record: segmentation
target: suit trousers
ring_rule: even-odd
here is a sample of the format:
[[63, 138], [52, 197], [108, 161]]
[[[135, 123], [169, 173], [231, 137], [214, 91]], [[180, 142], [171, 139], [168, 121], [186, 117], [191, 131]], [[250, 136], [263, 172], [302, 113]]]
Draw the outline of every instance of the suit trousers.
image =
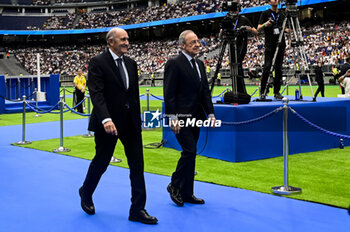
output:
[[124, 147], [130, 171], [131, 191], [132, 192], [130, 214], [145, 208], [146, 198], [146, 193], [144, 177], [144, 164], [142, 144], [142, 137], [141, 132], [135, 130], [131, 120], [131, 116], [129, 117], [130, 130], [117, 136], [108, 134], [103, 130], [99, 130], [95, 132], [95, 145], [96, 153], [89, 167], [83, 186], [83, 191], [86, 196], [92, 196], [99, 182], [101, 177], [106, 170], [109, 164], [118, 140], [119, 138]]
[[185, 197], [189, 197], [193, 195], [194, 189], [193, 191], [194, 179], [195, 165], [195, 161], [197, 150], [197, 144], [200, 132], [200, 127], [183, 127], [180, 131], [176, 136], [177, 140], [182, 148], [181, 156], [178, 162], [177, 167], [175, 171], [172, 176], [172, 185], [180, 189], [181, 195]]
[[[285, 47], [284, 49], [283, 47], [279, 49], [276, 59], [275, 64], [275, 69], [274, 67], [275, 73], [275, 77], [273, 78], [274, 88], [274, 94], [278, 94], [280, 92], [282, 76], [282, 67], [284, 56]], [[269, 76], [270, 76], [270, 71], [272, 64], [273, 59], [276, 49], [276, 48], [271, 49], [273, 50], [266, 50], [265, 53], [265, 60], [262, 77], [260, 94], [264, 94]]]

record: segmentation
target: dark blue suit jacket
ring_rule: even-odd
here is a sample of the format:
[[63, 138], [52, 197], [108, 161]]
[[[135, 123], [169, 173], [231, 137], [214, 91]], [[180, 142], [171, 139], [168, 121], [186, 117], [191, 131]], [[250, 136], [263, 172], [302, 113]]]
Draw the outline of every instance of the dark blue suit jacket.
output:
[[[107, 118], [111, 118], [117, 129], [119, 134], [127, 130], [134, 129], [141, 132], [141, 125], [140, 106], [138, 81], [137, 66], [136, 62], [128, 57], [124, 56], [124, 60], [127, 70], [129, 78], [129, 89], [125, 88], [117, 66], [113, 58], [108, 49], [101, 54], [91, 59], [88, 69], [88, 85], [89, 91], [94, 108], [93, 109], [89, 124], [89, 130], [93, 131], [100, 130], [104, 130], [102, 123], [103, 120]], [[133, 124], [131, 129], [126, 123], [131, 114]]]
[[201, 81], [194, 74], [194, 70], [188, 60], [182, 52], [176, 58], [171, 59], [166, 63], [164, 73], [164, 91], [165, 113], [168, 115], [183, 114], [190, 115], [199, 119], [205, 119], [207, 115], [214, 113], [213, 105], [211, 99], [207, 78], [204, 65], [202, 61], [196, 59], [201, 75]]

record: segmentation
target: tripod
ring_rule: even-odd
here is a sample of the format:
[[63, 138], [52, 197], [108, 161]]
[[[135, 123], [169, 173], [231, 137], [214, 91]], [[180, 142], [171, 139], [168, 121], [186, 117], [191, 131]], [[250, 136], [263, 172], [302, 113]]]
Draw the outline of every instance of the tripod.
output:
[[301, 87], [301, 76], [306, 75], [308, 80], [312, 96], [314, 95], [311, 83], [310, 75], [310, 70], [307, 61], [305, 50], [303, 46], [304, 44], [302, 33], [297, 15], [298, 11], [296, 3], [292, 4], [287, 2], [286, 4], [287, 12], [282, 25], [282, 29], [278, 39], [277, 46], [273, 58], [269, 77], [266, 83], [266, 86], [264, 92], [259, 100], [264, 101], [267, 94], [268, 89], [271, 82], [271, 76], [275, 68], [276, 60], [284, 34], [288, 21], [289, 36], [291, 43], [291, 47], [293, 48], [294, 62], [294, 73], [298, 80], [300, 98], [302, 101], [303, 97]]
[[[237, 42], [237, 37], [238, 33], [242, 33], [243, 30], [245, 30], [245, 27], [239, 28], [237, 30], [236, 26], [239, 19], [239, 14], [237, 17], [234, 29], [233, 30], [229, 29], [232, 25], [234, 21], [232, 17], [233, 15], [228, 14], [223, 21], [224, 28], [222, 32], [219, 37], [222, 42], [218, 61], [212, 81], [211, 88], [210, 92], [213, 93], [214, 85], [215, 87], [215, 82], [218, 76], [226, 49], [226, 46], [229, 45], [228, 49], [229, 51], [229, 59], [230, 75], [232, 82], [232, 91], [228, 92], [224, 95], [225, 103], [233, 103], [248, 104], [250, 101], [250, 95], [248, 95], [246, 91], [244, 82], [243, 77], [239, 77], [238, 67], [239, 65], [238, 61]], [[238, 87], [240, 87], [240, 92], [238, 91]]]

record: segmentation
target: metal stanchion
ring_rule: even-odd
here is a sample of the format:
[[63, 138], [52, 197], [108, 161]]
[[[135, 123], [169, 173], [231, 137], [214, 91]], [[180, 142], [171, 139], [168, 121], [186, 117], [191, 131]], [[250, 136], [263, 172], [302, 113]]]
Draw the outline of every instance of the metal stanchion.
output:
[[71, 150], [69, 149], [64, 147], [63, 144], [63, 107], [64, 105], [63, 98], [64, 97], [60, 96], [60, 147], [58, 148], [53, 150], [53, 152], [68, 152]]
[[[86, 95], [88, 102], [88, 114], [90, 115], [91, 114], [90, 99], [90, 95]], [[83, 137], [87, 137], [88, 138], [93, 137], [95, 136], [91, 134], [91, 131], [88, 131], [88, 134], [84, 134]], [[90, 117], [89, 115], [88, 117], [88, 124], [90, 121]]]
[[149, 94], [149, 89], [146, 90], [147, 100], [147, 111], [149, 111], [149, 98], [150, 92]]
[[83, 111], [87, 110], [86, 109], [86, 102], [84, 100], [83, 105]]
[[289, 195], [299, 193], [301, 193], [302, 189], [288, 185], [288, 162], [289, 148], [288, 127], [288, 108], [287, 103], [288, 105], [288, 100], [285, 96], [282, 100], [284, 102], [283, 111], [283, 150], [284, 170], [284, 184], [285, 185], [281, 186], [272, 187], [272, 192], [279, 195]]
[[22, 140], [16, 143], [16, 144], [21, 145], [29, 144], [31, 143], [30, 141], [26, 141], [25, 138], [25, 128], [26, 120], [25, 122], [26, 112], [26, 97], [27, 96], [23, 95], [23, 113], [22, 120], [23, 118], [22, 125]]
[[63, 101], [66, 102], [66, 94], [65, 91], [66, 93], [66, 89], [64, 86], [63, 88]]
[[[66, 102], [66, 89], [64, 85], [63, 90], [63, 101]], [[63, 107], [66, 108], [66, 106]]]
[[[37, 94], [37, 90], [36, 87], [34, 92], [35, 94], [36, 107], [38, 110], [38, 103]], [[37, 113], [33, 116], [36, 117], [41, 117], [41, 115]]]
[[75, 107], [76, 103], [76, 97], [75, 90], [73, 90], [73, 97], [72, 108]]

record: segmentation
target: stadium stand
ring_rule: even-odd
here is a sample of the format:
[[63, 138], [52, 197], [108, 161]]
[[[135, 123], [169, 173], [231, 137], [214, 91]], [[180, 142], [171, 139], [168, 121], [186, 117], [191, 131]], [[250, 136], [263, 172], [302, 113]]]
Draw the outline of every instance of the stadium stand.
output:
[[[63, 74], [73, 75], [78, 67], [84, 67], [88, 62], [89, 58], [101, 52], [105, 45], [104, 44], [76, 46], [66, 46], [40, 47], [19, 49], [15, 50], [16, 57], [23, 65], [29, 73], [35, 74], [35, 54], [39, 51], [43, 57], [43, 63], [42, 72], [51, 72]], [[341, 64], [344, 58], [350, 54], [350, 21], [345, 21], [337, 25], [331, 23], [320, 26], [314, 26], [304, 30], [305, 36], [305, 48], [308, 55], [308, 60], [311, 65], [315, 64], [319, 59], [323, 60], [325, 65], [337, 65]], [[162, 72], [166, 60], [177, 54], [178, 50], [177, 40], [166, 40], [164, 41], [140, 42], [135, 42], [131, 43], [130, 51], [133, 51], [129, 55], [137, 61], [141, 71], [146, 73], [153, 72]], [[261, 68], [264, 61], [264, 45], [263, 38], [259, 37], [252, 37], [248, 45], [248, 52], [244, 64], [244, 68]], [[206, 57], [209, 52], [215, 51], [212, 57], [206, 59], [206, 64], [212, 68], [216, 67], [219, 43], [215, 37], [210, 38], [201, 38], [202, 48], [202, 55]], [[294, 64], [292, 52], [292, 48], [288, 47], [285, 58], [284, 66], [292, 68]], [[226, 55], [222, 65], [223, 68], [228, 68], [228, 56]]]
[[[91, 28], [107, 27], [114, 25], [133, 24], [146, 21], [150, 21], [209, 13], [218, 10], [217, 1], [191, 0], [172, 5], [122, 9], [100, 13], [80, 11], [76, 9], [76, 13], [65, 14], [66, 8], [53, 8], [51, 12], [59, 12], [61, 16], [27, 18], [23, 16], [5, 18], [10, 16], [0, 16], [0, 29], [29, 29], [33, 30], [42, 29], [54, 30], [58, 29]], [[86, 43], [86, 36], [81, 37], [79, 44], [77, 37], [71, 40], [66, 38], [65, 43], [55, 44], [53, 38], [50, 43], [46, 42], [24, 47], [12, 46], [11, 48], [19, 61], [29, 73], [35, 74], [36, 70], [34, 54], [38, 52], [42, 54], [43, 63], [42, 72], [47, 73], [58, 73], [64, 75], [73, 75], [78, 67], [85, 67], [91, 57], [101, 52], [105, 46], [104, 34], [99, 34], [99, 42], [95, 41]], [[350, 27], [349, 20], [338, 23], [332, 23], [329, 19], [326, 23], [317, 19], [301, 25], [308, 25], [302, 29], [305, 36], [305, 47], [309, 64], [314, 64], [318, 59], [322, 59], [326, 65], [340, 65], [344, 57], [350, 54], [349, 35]], [[168, 58], [178, 53], [177, 43], [174, 37], [178, 28], [174, 33], [166, 34], [169, 30], [150, 29], [142, 28], [141, 31], [135, 31], [131, 32], [133, 39], [130, 51], [134, 51], [130, 54], [138, 63], [139, 67], [143, 73], [162, 72], [164, 64]], [[217, 59], [219, 43], [216, 38], [218, 29], [219, 18], [214, 26], [208, 27], [208, 31], [202, 29], [201, 34], [203, 45], [202, 58], [211, 69], [215, 69]], [[261, 68], [264, 61], [264, 45], [263, 36], [250, 38], [248, 45], [248, 53], [243, 65], [246, 70], [252, 68]], [[294, 61], [289, 48], [285, 57], [285, 67], [292, 67]], [[242, 1], [247, 6], [265, 4], [265, 1], [256, 1]], [[101, 11], [108, 8], [102, 5], [90, 8], [90, 11]], [[260, 13], [249, 15], [256, 26]], [[194, 28], [193, 22], [175, 26], [174, 29], [180, 27], [187, 27]], [[228, 67], [227, 54], [222, 64], [223, 69]], [[71, 3], [76, 1], [50, 1], [50, 3]], [[197, 24], [210, 24], [212, 20], [197, 22]], [[26, 23], [11, 22], [13, 18]], [[137, 37], [144, 34], [141, 38]]]
[[19, 16], [21, 17], [13, 16], [0, 16], [0, 29], [11, 30], [26, 30], [28, 26], [41, 28], [44, 23], [50, 17], [45, 17], [25, 16]]
[[[122, 8], [113, 11], [103, 12], [103, 8], [99, 7], [91, 12], [87, 13], [83, 13], [78, 23], [76, 28], [86, 29], [87, 28], [93, 28], [114, 26], [121, 25], [126, 25], [167, 19], [190, 16], [209, 13], [217, 11], [218, 7], [216, 0], [198, 0], [200, 1], [193, 0], [181, 2], [171, 5], [162, 6], [142, 7], [128, 9]], [[59, 24], [59, 29], [70, 29], [64, 24]], [[71, 20], [69, 25], [74, 24]], [[71, 19], [72, 20], [76, 17], [72, 17]]]
[[21, 5], [32, 5], [33, 3], [33, 1], [31, 0], [17, 0], [18, 4]]
[[0, 4], [11, 4], [11, 0], [0, 0]]

